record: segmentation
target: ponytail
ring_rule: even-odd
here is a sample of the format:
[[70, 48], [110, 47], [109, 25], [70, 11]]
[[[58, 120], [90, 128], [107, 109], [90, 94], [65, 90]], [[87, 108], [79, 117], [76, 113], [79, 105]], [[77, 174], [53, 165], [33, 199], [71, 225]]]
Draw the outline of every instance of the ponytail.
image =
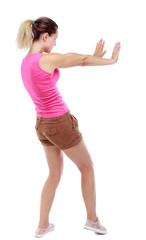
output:
[[16, 41], [17, 41], [17, 44], [18, 48], [23, 49], [23, 48], [28, 49], [31, 45], [33, 40], [32, 27], [32, 20], [27, 20], [23, 22], [22, 22], [19, 29]]
[[47, 17], [41, 17], [35, 20], [27, 20], [21, 23], [18, 33], [17, 40], [16, 38], [18, 48], [21, 48], [19, 49], [26, 48], [24, 49], [30, 48], [33, 41], [38, 40], [41, 34], [47, 32], [49, 35], [50, 36], [55, 33], [58, 28], [58, 25], [51, 19]]

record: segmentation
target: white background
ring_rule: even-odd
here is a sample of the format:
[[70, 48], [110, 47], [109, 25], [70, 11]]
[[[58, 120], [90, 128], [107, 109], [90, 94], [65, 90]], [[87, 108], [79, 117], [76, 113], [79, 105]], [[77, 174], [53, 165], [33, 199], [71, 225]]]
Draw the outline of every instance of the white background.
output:
[[0, 9], [1, 36], [0, 40], [1, 52], [0, 125], [1, 146], [0, 155], [0, 233], [1, 239], [34, 239], [34, 232], [37, 227], [39, 219], [40, 199], [42, 189], [49, 172], [43, 148], [37, 138], [35, 127], [36, 115], [34, 106], [22, 83], [20, 72], [21, 61], [28, 51], [17, 50], [15, 41], [20, 23], [25, 20], [46, 16], [51, 18], [59, 25], [59, 36], [57, 40], [57, 45], [52, 52], [66, 53], [71, 52], [86, 54], [93, 54], [96, 44], [102, 37], [105, 41], [106, 57], [110, 59], [115, 42], [121, 41], [121, 49], [118, 62], [114, 65], [93, 67], [77, 67], [65, 69], [60, 69], [61, 75], [57, 85], [60, 92], [71, 111], [78, 119], [80, 130], [94, 163], [96, 179], [97, 201], [97, 214], [102, 223], [108, 230], [108, 234], [101, 236], [83, 228], [86, 218], [86, 212], [81, 192], [80, 173], [74, 164], [64, 155], [64, 172], [57, 190], [56, 195], [50, 215], [50, 221], [56, 224], [56, 230], [46, 235], [44, 239], [106, 239], [110, 240], [137, 239], [146, 239], [145, 226], [146, 206], [145, 183], [146, 179], [145, 172], [146, 150], [146, 93], [145, 55], [146, 49], [145, 21], [146, 22], [144, 1], [124, 0], [120, 1], [116, 0], [88, 1], [77, 0], [71, 1], [64, 0], [42, 1], [15, 1], [4, 1]]

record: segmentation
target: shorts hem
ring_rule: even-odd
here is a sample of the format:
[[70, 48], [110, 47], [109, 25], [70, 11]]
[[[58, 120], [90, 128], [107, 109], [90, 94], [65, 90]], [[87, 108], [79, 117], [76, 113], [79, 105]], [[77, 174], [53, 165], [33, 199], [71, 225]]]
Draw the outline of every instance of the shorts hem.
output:
[[77, 145], [81, 142], [83, 138], [82, 135], [77, 139], [79, 140], [74, 142], [74, 143], [67, 147], [62, 148], [60, 149], [65, 150], [73, 147]]
[[45, 144], [41, 142], [42, 145], [45, 146], [54, 146], [56, 145], [46, 144]]
[[42, 145], [45, 146], [55, 146], [62, 150], [65, 150], [73, 147], [77, 145], [82, 141], [83, 137], [81, 134], [80, 137], [79, 136], [78, 141], [73, 142], [70, 146], [65, 147], [61, 147], [56, 145], [45, 144], [41, 142]]

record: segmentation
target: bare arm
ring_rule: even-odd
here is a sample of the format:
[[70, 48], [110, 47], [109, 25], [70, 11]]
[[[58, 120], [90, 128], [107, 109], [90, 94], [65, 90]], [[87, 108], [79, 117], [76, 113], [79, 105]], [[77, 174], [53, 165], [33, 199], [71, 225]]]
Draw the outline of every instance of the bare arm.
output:
[[82, 66], [95, 66], [108, 65], [116, 63], [114, 59], [99, 58], [100, 57], [90, 55], [86, 55], [85, 59], [84, 60], [84, 65]]
[[45, 63], [47, 64], [51, 64], [54, 69], [57, 68], [67, 68], [77, 66], [96, 66], [113, 64], [117, 62], [119, 53], [120, 47], [119, 43], [117, 43], [114, 48], [112, 56], [110, 59], [103, 58], [98, 56], [97, 51], [95, 51], [94, 55], [86, 55], [75, 53], [70, 53], [64, 54], [54, 53], [46, 54], [45, 59]]
[[[83, 55], [85, 56], [83, 66], [91, 66], [106, 65], [113, 64], [117, 62], [119, 54], [120, 48], [120, 42], [116, 43], [114, 47], [111, 59], [109, 59], [103, 58], [104, 54], [108, 51], [107, 50], [103, 51], [104, 45], [105, 43], [106, 42], [101, 39], [99, 42], [97, 42], [96, 48], [94, 54], [92, 55]], [[74, 53], [70, 52], [72, 53], [68, 53], [64, 55], [73, 56], [81, 56], [80, 54]]]
[[114, 59], [111, 59], [101, 58], [94, 55], [83, 55], [76, 53], [71, 53], [73, 52], [65, 54], [63, 55], [72, 56], [77, 56], [81, 57], [79, 56], [84, 56], [84, 57], [83, 65], [81, 66], [93, 66], [106, 65], [113, 64], [115, 63]]
[[71, 54], [67, 54], [53, 53], [49, 53], [51, 54], [46, 54], [45, 59], [45, 65], [50, 64], [54, 69], [57, 68], [66, 68], [78, 66], [92, 66], [107, 65], [115, 63], [115, 60], [113, 59], [105, 59], [90, 55], [85, 55], [73, 53]]

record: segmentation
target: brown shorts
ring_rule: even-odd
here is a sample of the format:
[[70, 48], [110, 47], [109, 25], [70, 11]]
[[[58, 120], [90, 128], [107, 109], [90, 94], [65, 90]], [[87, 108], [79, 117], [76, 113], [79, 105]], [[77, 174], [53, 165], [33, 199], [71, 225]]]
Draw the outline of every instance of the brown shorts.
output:
[[37, 116], [36, 117], [36, 123], [35, 127], [38, 138], [43, 146], [56, 146], [61, 149], [63, 150], [74, 146], [81, 142], [82, 138], [83, 138], [81, 133], [79, 130], [78, 125], [78, 121], [76, 117], [70, 113], [70, 109], [66, 113], [58, 117], [49, 118], [45, 118]]

